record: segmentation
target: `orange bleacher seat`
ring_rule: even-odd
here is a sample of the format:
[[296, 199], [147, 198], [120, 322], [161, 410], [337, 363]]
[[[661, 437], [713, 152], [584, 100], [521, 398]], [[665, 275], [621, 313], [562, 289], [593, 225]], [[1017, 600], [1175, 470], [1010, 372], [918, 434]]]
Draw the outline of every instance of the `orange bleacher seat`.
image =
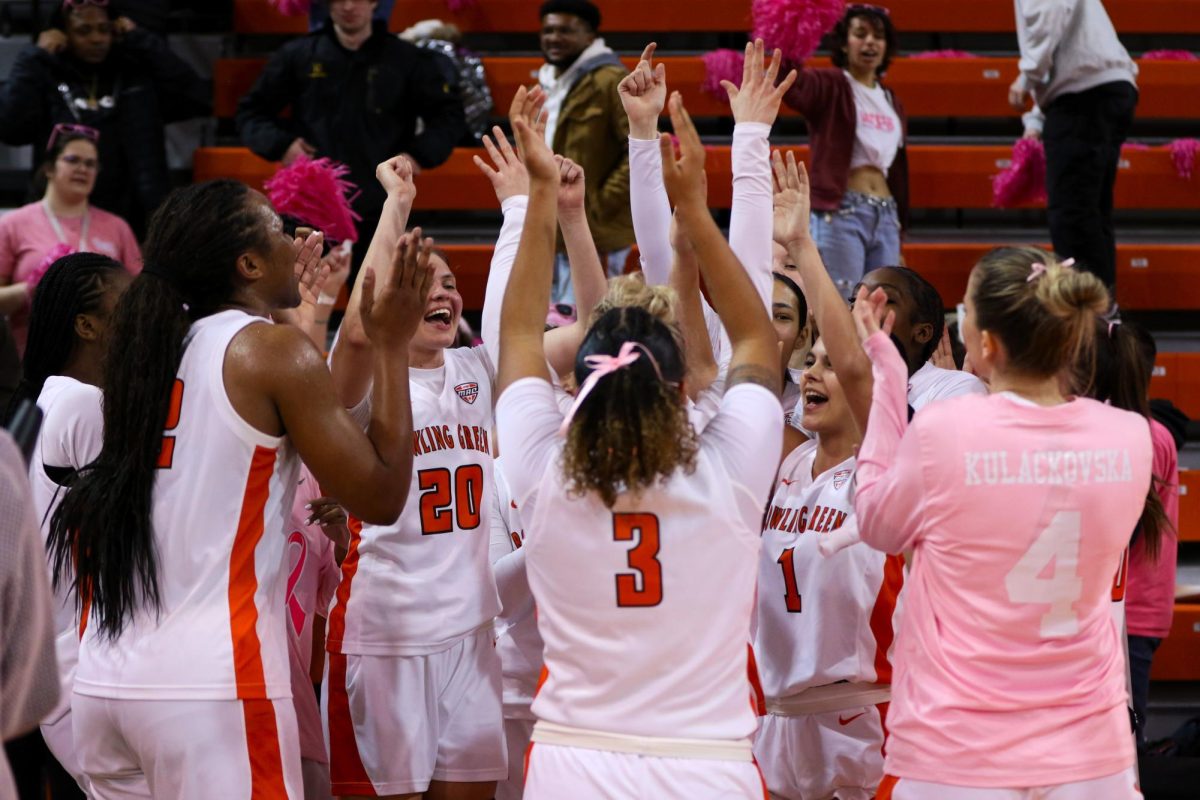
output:
[[[724, 31], [739, 32], [748, 30], [750, 25], [750, 0], [724, 0], [700, 4], [693, 0], [605, 0], [601, 5], [603, 10], [602, 31]], [[1013, 4], [1008, 0], [893, 0], [887, 4], [899, 31], [964, 32], [1014, 32]], [[401, 30], [423, 19], [434, 17], [452, 21], [464, 30], [484, 32], [532, 32], [538, 30], [537, 10], [542, 0], [480, 0], [472, 7], [456, 13], [447, 12], [444, 0], [397, 0], [391, 19], [392, 30]], [[1200, 33], [1200, 3], [1195, 0], [1108, 0], [1105, 4], [1117, 30], [1123, 33]]]
[[[940, 144], [910, 146], [911, 203], [914, 208], [951, 209], [983, 209], [992, 207], [991, 177], [1007, 164], [1012, 150], [1005, 146]], [[1115, 191], [1116, 207], [1126, 209], [1200, 209], [1200, 183], [1179, 178], [1165, 148], [1129, 152], [1123, 157]], [[490, 185], [470, 159], [482, 150], [458, 147], [444, 165], [424, 172], [418, 180], [422, 208], [431, 210], [490, 209], [495, 205]], [[263, 169], [255, 165], [245, 178], [242, 173], [254, 163], [243, 148], [197, 148], [195, 173], [197, 180], [219, 176], [240, 177], [253, 184]], [[715, 208], [728, 208], [731, 201], [731, 167], [729, 146], [710, 146], [707, 166], [709, 175], [709, 203]], [[783, 148], [794, 150], [799, 158], [808, 160], [808, 146]]]
[[[1192, 419], [1200, 419], [1200, 353], [1188, 352], [1160, 352], [1157, 357], [1153, 375], [1151, 381], [1151, 396], [1169, 400]], [[1200, 489], [1198, 489], [1197, 502], [1200, 502]]]
[[1181, 469], [1179, 473], [1180, 477], [1179, 502], [1179, 522], [1178, 535], [1180, 541], [1195, 542], [1200, 542], [1200, 470], [1193, 470]]
[[[910, 117], [1017, 117], [1007, 102], [1007, 87], [1017, 73], [1016, 58], [941, 59], [933, 60], [899, 58], [893, 63], [887, 82], [897, 93]], [[1140, 61], [1138, 117], [1143, 118], [1200, 118], [1200, 62], [1174, 62]], [[690, 112], [695, 116], [728, 117], [728, 104], [700, 90], [706, 74], [700, 56], [668, 56], [660, 59], [666, 67], [670, 87], [681, 92]], [[221, 119], [235, 116], [238, 99], [250, 89], [267, 60], [259, 58], [218, 59], [214, 69], [214, 114]], [[495, 115], [504, 115], [518, 86], [531, 84], [542, 59], [534, 57], [502, 57], [484, 58], [485, 70], [495, 103]], [[811, 60], [812, 66], [828, 66], [829, 59], [817, 58]], [[631, 69], [636, 63], [636, 58], [626, 57], [624, 61]], [[784, 106], [782, 114], [793, 117], [797, 113]]]
[[1176, 603], [1171, 631], [1155, 654], [1151, 670], [1151, 679], [1166, 681], [1194, 681], [1200, 679], [1200, 658], [1196, 658], [1200, 650], [1200, 604], [1188, 603]]
[[234, 0], [233, 9], [234, 14], [233, 23], [235, 33], [252, 34], [303, 34], [309, 32], [308, 16], [286, 16], [280, 13], [269, 0]]

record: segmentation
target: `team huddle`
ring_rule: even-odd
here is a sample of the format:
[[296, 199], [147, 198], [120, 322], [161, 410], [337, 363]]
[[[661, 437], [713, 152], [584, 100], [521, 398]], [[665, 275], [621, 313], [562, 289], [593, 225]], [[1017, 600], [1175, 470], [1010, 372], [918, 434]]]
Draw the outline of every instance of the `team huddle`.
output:
[[[42, 727], [50, 749], [92, 798], [382, 797], [489, 798], [1117, 799], [1139, 797], [1115, 585], [1132, 537], [1153, 556], [1167, 525], [1152, 487], [1152, 433], [1147, 417], [1103, 402], [1109, 292], [1099, 279], [1037, 248], [999, 247], [972, 267], [960, 329], [971, 372], [932, 364], [945, 321], [938, 293], [916, 271], [896, 265], [867, 272], [848, 305], [812, 238], [808, 175], [802, 162], [770, 148], [770, 127], [792, 82], [759, 42], [748, 46], [741, 88], [728, 87], [734, 116], [732, 221], [727, 239], [708, 210], [704, 145], [650, 45], [620, 90], [630, 121], [630, 188], [642, 273], [609, 280], [587, 229], [581, 169], [546, 146], [542, 89], [520, 90], [510, 110], [514, 144], [496, 127], [476, 163], [493, 185], [503, 218], [486, 285], [480, 346], [453, 347], [463, 308], [451, 263], [407, 218], [419, 200], [407, 159], [396, 157], [377, 169], [387, 201], [328, 358], [289, 320], [288, 309], [312, 304], [328, 274], [320, 233], [293, 235], [263, 195], [230, 180], [198, 184], [173, 193], [153, 218], [136, 280], [103, 255], [68, 255], [50, 268], [33, 301], [24, 389], [46, 413], [30, 470], [60, 605], [58, 652], [66, 699]], [[551, 329], [546, 320], [559, 236], [569, 257], [579, 319]], [[312, 654], [316, 619], [325, 618], [324, 654]], [[665, 109], [678, 141], [657, 131]], [[309, 674], [323, 660], [318, 700]]]

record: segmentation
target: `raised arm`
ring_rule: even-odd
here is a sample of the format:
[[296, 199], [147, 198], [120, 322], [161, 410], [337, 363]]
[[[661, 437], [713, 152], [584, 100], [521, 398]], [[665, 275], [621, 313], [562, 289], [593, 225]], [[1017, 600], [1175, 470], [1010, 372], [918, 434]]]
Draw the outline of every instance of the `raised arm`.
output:
[[[521, 116], [513, 119], [514, 133], [521, 148], [530, 181], [529, 206], [511, 278], [503, 299], [500, 333], [500, 362], [498, 366], [497, 395], [514, 382], [526, 377], [550, 378], [547, 368], [544, 341], [545, 311], [550, 301], [550, 288], [556, 242], [557, 202], [560, 180], [560, 169], [542, 135]], [[524, 100], [526, 88], [518, 89], [518, 99]]]
[[629, 158], [630, 180], [629, 195], [635, 234], [642, 269], [648, 285], [661, 285], [667, 283], [673, 258], [669, 238], [671, 209], [662, 180], [662, 162], [658, 142], [658, 119], [665, 106], [667, 92], [664, 64], [652, 65], [656, 44], [651, 42], [645, 49], [637, 66], [618, 86], [619, 96], [629, 120]]
[[746, 269], [766, 309], [770, 310], [773, 290], [772, 187], [769, 136], [783, 97], [797, 79], [795, 70], [790, 71], [779, 84], [775, 85], [782, 60], [781, 50], [775, 50], [769, 65], [765, 65], [765, 47], [760, 39], [746, 45], [743, 76], [740, 89], [728, 81], [721, 81], [728, 95], [735, 122], [732, 149], [733, 191], [729, 238], [731, 248]]
[[365, 329], [361, 311], [367, 271], [373, 271], [379, 278], [379, 285], [384, 285], [391, 272], [393, 257], [405, 228], [416, 194], [410, 161], [402, 156], [397, 156], [377, 166], [376, 175], [387, 194], [380, 219], [351, 294], [344, 318], [331, 354], [330, 368], [338, 394], [345, 407], [352, 408], [360, 403], [370, 388], [373, 362], [372, 341]]
[[838, 379], [845, 392], [853, 416], [860, 432], [865, 430], [871, 403], [871, 365], [859, 342], [849, 309], [826, 270], [809, 230], [810, 205], [808, 176], [803, 164], [797, 162], [792, 152], [788, 152], [786, 160], [777, 151], [772, 155], [776, 184], [774, 229], [779, 240], [787, 249], [789, 260], [798, 267], [805, 296]]
[[669, 279], [669, 286], [675, 290], [678, 301], [677, 308], [678, 321], [684, 337], [687, 373], [686, 382], [688, 394], [693, 401], [717, 379], [719, 368], [713, 352], [713, 347], [700, 286], [699, 262], [691, 242], [680, 230], [678, 224], [672, 222], [671, 241], [675, 256]]
[[682, 232], [690, 241], [699, 259], [700, 270], [731, 343], [732, 353], [726, 388], [745, 382], [758, 383], [777, 393], [781, 378], [777, 337], [749, 278], [716, 225], [707, 207], [704, 172], [705, 150], [678, 93], [673, 93], [669, 103], [671, 119], [681, 144], [681, 157], [676, 159], [671, 141], [661, 140], [664, 184], [676, 207], [677, 220]]
[[887, 299], [880, 288], [870, 295], [860, 286], [853, 313], [858, 336], [871, 361], [874, 375], [873, 394], [869, 423], [857, 459], [857, 483], [855, 503], [859, 537], [873, 548], [895, 554], [911, 547], [918, 531], [924, 502], [924, 493], [919, 441], [915, 431], [907, 432], [907, 367], [889, 337], [895, 311], [886, 311]]

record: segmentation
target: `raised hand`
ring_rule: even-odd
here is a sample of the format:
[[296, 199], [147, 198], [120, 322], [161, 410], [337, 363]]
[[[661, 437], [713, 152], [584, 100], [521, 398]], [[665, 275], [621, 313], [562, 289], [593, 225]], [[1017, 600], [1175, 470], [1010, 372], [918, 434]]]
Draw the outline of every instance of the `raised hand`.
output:
[[949, 328], [944, 326], [938, 345], [930, 359], [935, 366], [949, 370], [956, 370], [958, 368], [953, 356], [953, 352], [950, 337]]
[[721, 84], [728, 94], [734, 118], [736, 123], [751, 122], [773, 124], [784, 96], [796, 80], [797, 72], [793, 69], [776, 87], [775, 82], [781, 68], [782, 56], [780, 49], [775, 49], [769, 66], [765, 67], [765, 46], [760, 38], [746, 45], [742, 82], [740, 88], [729, 81], [722, 79]]
[[773, 240], [785, 247], [807, 240], [810, 235], [810, 211], [809, 180], [804, 164], [796, 160], [793, 152], [789, 151], [785, 157], [777, 150], [772, 153], [775, 188], [773, 207]]
[[303, 237], [297, 236], [292, 244], [296, 254], [294, 272], [297, 279], [301, 302], [315, 306], [318, 298], [330, 274], [330, 267], [323, 263], [321, 256], [323, 245], [323, 233], [312, 231]]
[[527, 121], [525, 117], [517, 116], [512, 119], [514, 132], [523, 161], [530, 177], [531, 189], [537, 186], [552, 187], [556, 194], [560, 183], [560, 169], [550, 148], [545, 142], [544, 133], [539, 131]]
[[618, 85], [618, 93], [629, 120], [631, 138], [650, 140], [657, 137], [658, 119], [666, 104], [667, 94], [665, 67], [662, 63], [651, 65], [657, 43], [652, 42], [645, 48], [638, 64]]
[[428, 264], [434, 242], [431, 238], [422, 238], [420, 227], [402, 236], [397, 246], [390, 275], [376, 291], [376, 278], [373, 268], [367, 267], [363, 279], [360, 307], [363, 328], [372, 343], [379, 347], [406, 348], [424, 316], [427, 299], [431, 288], [433, 271]]
[[389, 198], [394, 198], [411, 208], [417, 192], [414, 180], [413, 162], [406, 156], [402, 154], [393, 157], [379, 164], [376, 169], [376, 177]]
[[883, 289], [878, 287], [869, 293], [865, 286], [859, 286], [852, 311], [856, 331], [860, 341], [864, 342], [873, 335], [881, 330], [887, 335], [891, 334], [895, 318], [895, 311], [887, 308], [887, 296]]
[[[529, 89], [523, 86], [518, 88], [509, 110], [509, 120], [513, 127], [515, 136], [516, 123], [518, 119], [522, 120], [544, 140], [546, 127], [548, 119], [548, 111], [543, 110], [547, 95], [539, 85]], [[523, 161], [526, 155], [517, 136], [519, 155]]]
[[676, 158], [672, 141], [667, 137], [659, 137], [663, 165], [663, 181], [670, 200], [676, 208], [689, 204], [706, 205], [705, 150], [694, 125], [683, 104], [680, 94], [676, 91], [671, 95], [668, 105], [671, 120], [680, 148], [680, 158]]
[[569, 158], [555, 155], [555, 160], [559, 164], [560, 176], [560, 185], [558, 199], [558, 209], [560, 216], [573, 213], [583, 214], [585, 207], [585, 176], [583, 168]]
[[492, 163], [490, 164], [478, 155], [473, 156], [474, 163], [489, 179], [500, 203], [512, 196], [529, 195], [529, 176], [524, 164], [500, 128], [496, 125], [492, 130], [493, 138], [486, 135], [483, 138], [484, 147]]

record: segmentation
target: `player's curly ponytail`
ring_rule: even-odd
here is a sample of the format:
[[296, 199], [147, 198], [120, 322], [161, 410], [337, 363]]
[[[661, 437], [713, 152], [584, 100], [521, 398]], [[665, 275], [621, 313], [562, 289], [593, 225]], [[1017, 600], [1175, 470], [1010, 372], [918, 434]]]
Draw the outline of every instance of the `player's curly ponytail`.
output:
[[636, 306], [613, 308], [603, 314], [589, 330], [576, 358], [575, 376], [578, 386], [583, 386], [592, 370], [586, 358], [597, 355], [616, 356], [626, 342], [636, 342], [654, 357], [642, 354], [633, 362], [604, 376], [580, 403], [568, 429], [562, 464], [574, 494], [596, 493], [610, 509], [622, 493], [638, 493], [682, 470], [693, 471], [699, 442], [690, 423], [681, 384], [686, 370], [679, 339], [668, 327], [645, 310]]
[[154, 215], [143, 254], [146, 268], [124, 293], [112, 316], [102, 387], [104, 394], [104, 439], [100, 457], [81, 472], [52, 518], [49, 540], [56, 584], [69, 579], [74, 564], [74, 587], [78, 605], [89, 604], [89, 626], [95, 626], [104, 637], [115, 640], [140, 606], [160, 607], [152, 512], [152, 494], [174, 384], [191, 322], [213, 313], [234, 297], [237, 258], [245, 252], [264, 247], [265, 216], [250, 203], [250, 189], [239, 182], [224, 180], [193, 185], [172, 193]]

